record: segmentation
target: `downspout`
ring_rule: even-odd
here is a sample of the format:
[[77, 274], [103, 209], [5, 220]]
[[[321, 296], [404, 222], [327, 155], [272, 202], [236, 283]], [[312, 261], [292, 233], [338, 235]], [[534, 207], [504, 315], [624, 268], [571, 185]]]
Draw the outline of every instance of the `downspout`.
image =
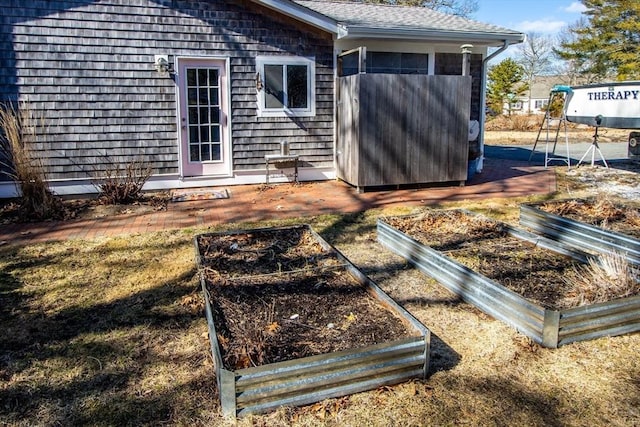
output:
[[477, 167], [478, 172], [481, 172], [483, 168], [484, 154], [484, 134], [486, 118], [486, 91], [487, 69], [488, 62], [495, 57], [506, 50], [509, 46], [509, 42], [505, 39], [503, 42], [503, 46], [488, 56], [483, 60], [482, 73], [481, 98], [480, 127], [481, 133], [480, 131], [479, 142], [481, 155]]

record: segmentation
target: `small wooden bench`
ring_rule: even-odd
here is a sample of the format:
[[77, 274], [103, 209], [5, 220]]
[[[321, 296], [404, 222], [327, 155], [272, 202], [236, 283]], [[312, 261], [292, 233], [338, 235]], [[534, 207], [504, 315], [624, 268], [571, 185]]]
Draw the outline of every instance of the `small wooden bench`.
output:
[[285, 168], [294, 168], [294, 179], [297, 184], [298, 182], [298, 167], [299, 155], [270, 154], [265, 155], [266, 171], [266, 184], [269, 184], [269, 175], [270, 165], [274, 165], [275, 167], [280, 169]]

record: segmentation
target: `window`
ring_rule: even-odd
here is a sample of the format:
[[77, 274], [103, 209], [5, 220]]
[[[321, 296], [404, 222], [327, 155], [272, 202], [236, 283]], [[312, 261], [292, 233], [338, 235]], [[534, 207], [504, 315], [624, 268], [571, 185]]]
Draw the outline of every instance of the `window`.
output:
[[387, 52], [369, 52], [367, 59], [367, 73], [411, 74], [428, 74], [428, 54]]
[[[366, 73], [406, 74], [428, 74], [428, 54], [391, 52], [380, 52], [368, 51], [366, 59]], [[346, 76], [358, 73], [359, 55], [357, 51], [340, 57], [342, 69], [340, 76]]]
[[315, 116], [315, 63], [313, 59], [294, 57], [259, 57], [255, 59], [258, 73], [257, 83], [258, 95], [258, 115], [269, 117], [298, 116]]
[[541, 109], [545, 108], [548, 104], [548, 100], [535, 100], [535, 109]]

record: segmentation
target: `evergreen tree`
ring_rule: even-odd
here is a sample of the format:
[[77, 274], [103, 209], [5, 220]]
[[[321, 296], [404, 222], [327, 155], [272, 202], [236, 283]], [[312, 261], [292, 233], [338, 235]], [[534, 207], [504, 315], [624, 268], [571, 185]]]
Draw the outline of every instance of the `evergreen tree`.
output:
[[490, 108], [497, 112], [503, 113], [505, 103], [508, 105], [508, 113], [511, 115], [513, 104], [518, 98], [526, 94], [529, 85], [523, 81], [525, 74], [524, 68], [511, 58], [508, 58], [493, 66], [488, 70], [487, 97], [487, 102]]
[[587, 9], [584, 13], [587, 19], [587, 24], [578, 26], [570, 30], [576, 38], [563, 41], [560, 48], [555, 51], [563, 59], [574, 62], [581, 67], [581, 73], [594, 75], [598, 80], [604, 80], [613, 76], [619, 80], [640, 79], [640, 2], [636, 0], [581, 0]]

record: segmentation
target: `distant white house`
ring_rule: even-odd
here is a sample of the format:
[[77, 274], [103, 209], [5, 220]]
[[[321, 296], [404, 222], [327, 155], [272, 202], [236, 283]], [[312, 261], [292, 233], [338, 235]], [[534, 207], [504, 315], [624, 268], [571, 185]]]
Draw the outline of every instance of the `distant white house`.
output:
[[[536, 76], [531, 89], [531, 96], [529, 99], [529, 91], [515, 100], [511, 105], [511, 114], [544, 114], [549, 100], [551, 89], [556, 85], [561, 85], [568, 84], [569, 79], [565, 76]], [[505, 102], [503, 114], [509, 114], [509, 105]]]

